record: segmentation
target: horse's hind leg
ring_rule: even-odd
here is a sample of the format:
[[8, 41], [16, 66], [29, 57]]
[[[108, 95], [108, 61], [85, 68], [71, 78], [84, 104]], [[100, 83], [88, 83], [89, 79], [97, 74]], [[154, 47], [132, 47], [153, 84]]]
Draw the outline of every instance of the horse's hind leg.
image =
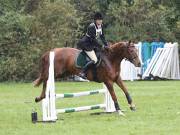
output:
[[38, 86], [42, 83], [43, 79], [41, 78], [41, 74], [33, 83], [35, 88], [36, 87]]
[[[41, 93], [40, 96], [35, 98], [35, 102], [39, 102], [46, 97], [46, 89], [48, 77], [46, 73], [43, 77], [44, 78], [45, 78], [43, 81], [43, 88]], [[63, 71], [63, 67], [58, 66], [57, 68], [56, 66], [55, 73], [55, 78], [59, 76], [59, 78], [61, 74], [62, 76]], [[56, 71], [56, 69], [58, 69], [59, 67], [59, 71]]]
[[130, 109], [133, 111], [137, 110], [136, 109], [135, 105], [134, 105], [131, 97], [128, 91], [121, 78], [119, 76], [117, 80], [116, 79], [116, 84], [122, 89], [125, 95], [129, 105], [130, 105]]
[[43, 88], [41, 93], [40, 96], [35, 98], [35, 102], [38, 102], [45, 98], [45, 94], [46, 90], [47, 81], [43, 81]]

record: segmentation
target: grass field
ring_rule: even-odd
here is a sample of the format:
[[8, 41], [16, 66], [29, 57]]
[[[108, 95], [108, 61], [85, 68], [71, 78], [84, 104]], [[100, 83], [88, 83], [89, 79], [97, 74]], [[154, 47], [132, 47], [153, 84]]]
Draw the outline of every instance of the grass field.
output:
[[[33, 88], [32, 84], [28, 83], [0, 83], [0, 135], [122, 135], [180, 135], [180, 81], [136, 81], [134, 82], [125, 82], [128, 87], [130, 92], [137, 107], [137, 112], [131, 112], [126, 101], [125, 97], [120, 89], [115, 85], [115, 88], [118, 99], [122, 109], [125, 110], [126, 117], [119, 116], [115, 113], [109, 114], [92, 115], [96, 112], [102, 112], [102, 110], [97, 110], [64, 114], [58, 115], [59, 120], [55, 123], [43, 123], [31, 124], [31, 113], [34, 108], [38, 113], [38, 118], [40, 121], [42, 117], [41, 108], [41, 103], [34, 103], [34, 97], [40, 94], [41, 88]], [[96, 89], [101, 88], [102, 84], [95, 83], [81, 82], [64, 82], [62, 83], [56, 83], [56, 86], [58, 93], [66, 92], [73, 92]], [[94, 104], [103, 102], [103, 98], [102, 95], [92, 95], [94, 96], [89, 96], [70, 99], [60, 99], [57, 103], [58, 108], [71, 107]]]

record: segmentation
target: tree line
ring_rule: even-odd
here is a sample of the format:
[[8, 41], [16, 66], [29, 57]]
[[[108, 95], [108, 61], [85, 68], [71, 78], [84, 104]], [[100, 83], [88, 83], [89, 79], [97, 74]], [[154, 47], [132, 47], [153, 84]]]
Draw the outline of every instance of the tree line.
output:
[[40, 57], [45, 52], [56, 47], [75, 47], [78, 40], [85, 34], [87, 25], [93, 21], [93, 16], [94, 12], [99, 11], [104, 15], [105, 36], [108, 42], [113, 42], [131, 40], [136, 41], [147, 41], [180, 42], [180, 2], [177, 0], [103, 0], [31, 0], [0, 0], [0, 76], [0, 81], [30, 81], [37, 77]]

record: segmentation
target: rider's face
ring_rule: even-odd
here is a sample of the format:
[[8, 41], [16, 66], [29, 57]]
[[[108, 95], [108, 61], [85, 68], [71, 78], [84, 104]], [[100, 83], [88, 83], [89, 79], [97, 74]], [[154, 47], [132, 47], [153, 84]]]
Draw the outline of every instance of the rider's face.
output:
[[98, 25], [102, 25], [102, 20], [96, 20], [96, 24]]

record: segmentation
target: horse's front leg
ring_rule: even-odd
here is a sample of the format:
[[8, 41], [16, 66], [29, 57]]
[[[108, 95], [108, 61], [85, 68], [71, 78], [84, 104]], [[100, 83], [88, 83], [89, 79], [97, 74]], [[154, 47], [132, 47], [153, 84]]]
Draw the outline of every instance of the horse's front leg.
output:
[[122, 80], [120, 76], [119, 76], [117, 80], [116, 79], [116, 84], [122, 89], [125, 95], [131, 110], [134, 111], [136, 110], [135, 103], [134, 105], [131, 97], [127, 89]]
[[105, 84], [111, 96], [113, 101], [114, 101], [115, 108], [116, 110], [119, 114], [120, 115], [125, 116], [123, 112], [121, 110], [118, 103], [116, 95], [114, 91], [113, 84], [113, 82], [106, 82]]

